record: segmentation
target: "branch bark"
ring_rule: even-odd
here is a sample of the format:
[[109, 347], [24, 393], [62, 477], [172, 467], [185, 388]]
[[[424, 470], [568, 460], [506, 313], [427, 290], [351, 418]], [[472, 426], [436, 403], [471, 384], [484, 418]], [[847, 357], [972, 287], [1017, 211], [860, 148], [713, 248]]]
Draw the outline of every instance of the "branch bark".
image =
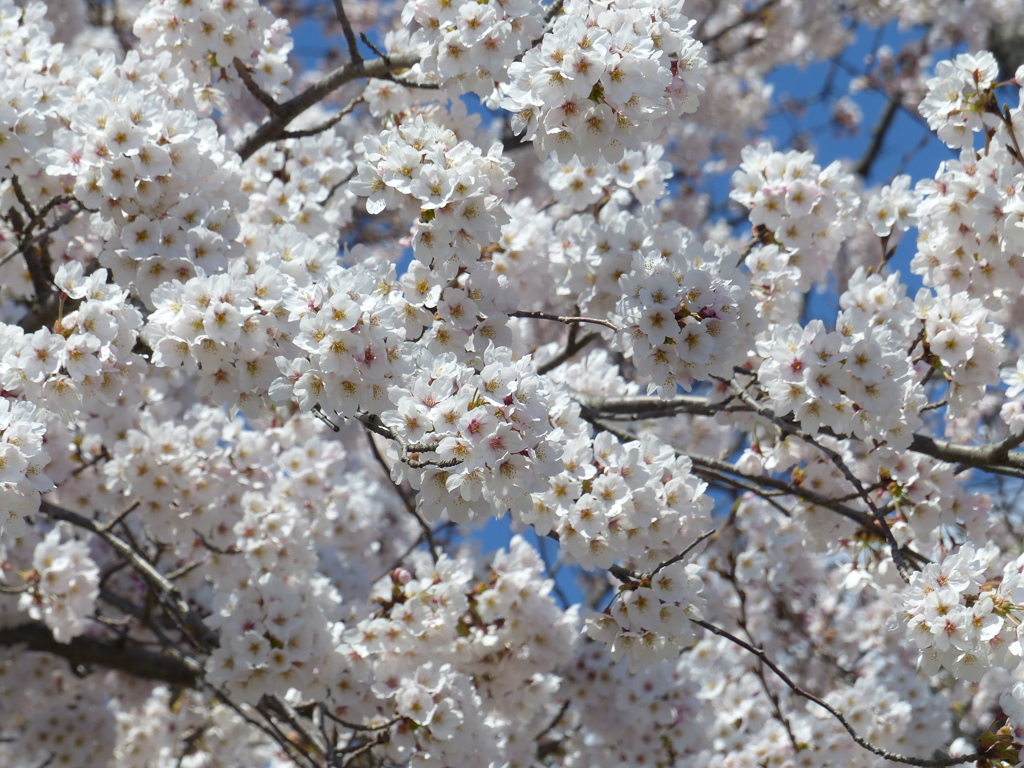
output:
[[351, 61], [329, 73], [311, 87], [289, 100], [272, 108], [270, 118], [238, 147], [237, 151], [243, 162], [267, 144], [283, 138], [289, 123], [306, 110], [323, 100], [331, 93], [349, 82], [361, 78], [386, 78], [395, 70], [407, 69], [419, 61], [419, 56], [413, 52], [369, 60]]
[[29, 651], [44, 652], [65, 659], [77, 667], [97, 666], [126, 673], [135, 677], [147, 679], [187, 688], [197, 688], [202, 669], [197, 663], [191, 660], [182, 660], [150, 651], [132, 644], [125, 644], [115, 639], [109, 640], [85, 635], [74, 638], [70, 643], [61, 643], [55, 640], [48, 627], [40, 622], [29, 622], [0, 630], [0, 646], [25, 646]]

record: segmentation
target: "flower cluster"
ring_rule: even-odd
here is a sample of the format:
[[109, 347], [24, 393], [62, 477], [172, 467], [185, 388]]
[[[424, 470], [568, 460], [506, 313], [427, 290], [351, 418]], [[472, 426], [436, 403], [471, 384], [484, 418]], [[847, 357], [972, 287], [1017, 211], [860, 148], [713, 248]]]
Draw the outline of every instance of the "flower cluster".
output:
[[916, 312], [923, 321], [927, 348], [941, 366], [949, 382], [947, 397], [950, 416], [959, 416], [981, 398], [987, 385], [999, 379], [999, 368], [1004, 354], [1003, 327], [990, 321], [990, 313], [979, 299], [969, 297], [967, 293], [953, 292], [948, 285], [942, 285], [935, 290], [934, 294], [922, 291], [917, 298]]
[[275, 96], [282, 96], [293, 73], [287, 59], [293, 45], [285, 19], [276, 19], [272, 13], [255, 0], [163, 0], [145, 5], [131, 28], [146, 55], [155, 57], [166, 51], [173, 62], [189, 74], [196, 92], [196, 101], [202, 110], [225, 109], [228, 103], [224, 96], [237, 97], [241, 91], [241, 80], [233, 62], [238, 59], [262, 89]]
[[606, 764], [610, 755], [620, 765], [650, 766], [699, 755], [708, 747], [707, 732], [708, 712], [696, 696], [698, 688], [689, 659], [692, 654], [681, 654], [678, 659], [653, 663], [636, 669], [614, 658], [599, 644], [587, 642], [565, 672], [562, 693], [570, 703], [569, 713], [577, 713], [576, 718], [570, 719], [569, 736], [573, 751], [579, 750], [582, 764]]
[[274, 400], [282, 401], [294, 398], [303, 411], [319, 406], [326, 413], [354, 416], [360, 411], [378, 414], [387, 407], [387, 386], [398, 373], [411, 371], [410, 364], [404, 360], [404, 334], [396, 307], [400, 302], [400, 295], [392, 281], [394, 273], [382, 275], [370, 268], [359, 266], [348, 269], [336, 264], [328, 268], [321, 280], [300, 290], [290, 290], [284, 305], [290, 322], [298, 321], [299, 331], [291, 341], [306, 355], [292, 359], [280, 355], [276, 361], [282, 376], [272, 383], [268, 392]]
[[[93, 768], [99, 755], [107, 757], [112, 754], [116, 740], [113, 714], [109, 708], [112, 688], [123, 684], [120, 675], [100, 672], [97, 676], [78, 677], [68, 664], [55, 664], [53, 656], [44, 653], [6, 650], [0, 657], [0, 720], [4, 725], [4, 739], [0, 743], [0, 764], [18, 768], [36, 766], [47, 762], [69, 768]], [[25, 622], [22, 613], [17, 622]], [[128, 690], [121, 687], [122, 695]]]
[[[282, 768], [285, 764], [279, 753], [279, 747], [263, 734], [252, 734], [248, 723], [227, 704], [218, 702], [212, 706], [193, 690], [172, 690], [166, 686], [157, 686], [143, 701], [120, 701], [116, 715], [117, 737], [114, 766], [118, 768], [153, 768], [155, 756], [159, 756], [157, 766], [171, 765], [178, 760], [173, 756], [181, 751], [177, 738], [183, 733], [202, 733], [202, 738], [196, 740], [188, 757], [197, 765], [208, 763], [239, 766], [254, 765]], [[91, 759], [99, 752], [90, 752]]]
[[[196, 534], [209, 536], [233, 509], [224, 504], [222, 479], [230, 475], [229, 454], [219, 443], [238, 428], [229, 424], [221, 411], [198, 406], [191, 409], [179, 423], [169, 423], [156, 419], [152, 413], [143, 413], [132, 427], [109, 447], [110, 458], [103, 466], [103, 490], [115, 508], [129, 505], [132, 498], [144, 500], [139, 516], [127, 518], [131, 523], [139, 525], [148, 539], [169, 545], [180, 544], [188, 552]], [[215, 537], [214, 545], [222, 544], [221, 537]]]
[[850, 290], [840, 298], [842, 309], [836, 319], [836, 331], [828, 331], [819, 319], [805, 325], [775, 325], [770, 336], [757, 341], [758, 354], [763, 358], [757, 376], [775, 412], [780, 415], [792, 414], [805, 430], [815, 434], [823, 425], [839, 433], [846, 429], [862, 439], [872, 437], [901, 449], [907, 447], [920, 420], [916, 412], [924, 404], [920, 387], [905, 355], [911, 304], [905, 295], [905, 289], [894, 276], [884, 280], [859, 270], [851, 279]]
[[418, 218], [412, 250], [418, 260], [434, 267], [443, 281], [453, 279], [460, 268], [478, 261], [481, 248], [500, 239], [500, 227], [508, 220], [501, 204], [515, 183], [510, 174], [512, 163], [501, 155], [501, 144], [494, 144], [486, 154], [468, 141], [459, 141], [454, 132], [417, 116], [374, 136], [368, 136], [361, 142], [365, 161], [358, 163], [358, 176], [350, 182], [349, 189], [366, 199], [367, 212], [378, 213], [387, 208], [413, 210]]
[[[213, 611], [206, 624], [220, 634], [220, 644], [206, 661], [207, 677], [215, 685], [222, 685], [239, 701], [254, 704], [265, 694], [293, 689], [307, 696], [324, 697], [331, 681], [338, 678], [342, 657], [335, 652], [335, 632], [344, 628], [339, 622], [338, 598], [325, 578], [309, 578], [310, 569], [306, 567], [288, 569], [288, 564], [279, 573], [269, 570], [232, 590], [218, 593], [212, 605]], [[235, 527], [256, 542], [245, 557], [267, 566], [267, 560], [288, 551], [291, 566], [305, 554], [311, 559], [308, 540], [289, 541], [287, 537], [298, 532], [297, 527], [287, 526], [273, 530], [278, 546], [270, 547], [264, 528], [282, 521], [271, 509], [258, 518], [249, 515]]]
[[266, 392], [278, 373], [273, 361], [279, 351], [278, 340], [283, 334], [285, 290], [291, 286], [286, 276], [268, 263], [250, 274], [244, 261], [234, 261], [226, 272], [207, 276], [202, 273], [183, 282], [176, 279], [163, 284], [152, 292], [153, 312], [149, 315], [143, 335], [153, 350], [152, 363], [157, 366], [183, 369], [190, 373], [200, 373], [195, 392], [219, 403], [237, 402], [245, 414], [252, 416], [260, 411], [260, 396]]
[[965, 293], [994, 311], [1017, 303], [1024, 278], [1024, 259], [1020, 255], [1024, 247], [1024, 197], [1020, 192], [1024, 182], [1020, 167], [1005, 147], [1014, 140], [1003, 126], [996, 130], [990, 151], [979, 157], [971, 147], [964, 147], [958, 159], [945, 161], [932, 179], [924, 179], [917, 185], [922, 199], [916, 210], [919, 231], [917, 251], [911, 263], [912, 270], [923, 277], [928, 286], [947, 286], [953, 293]]
[[743, 288], [735, 263], [735, 253], [712, 246], [703, 247], [684, 230], [676, 250], [667, 259], [657, 252], [634, 256], [631, 270], [619, 279], [622, 294], [616, 318], [624, 329], [615, 339], [615, 344], [631, 357], [639, 372], [651, 378], [651, 389], [666, 397], [674, 396], [678, 385], [689, 391], [694, 381], [705, 381], [714, 376], [731, 376], [733, 367], [744, 363], [752, 345], [758, 319], [753, 299]]
[[938, 63], [935, 77], [927, 81], [928, 93], [919, 106], [920, 113], [927, 121], [929, 126], [948, 147], [955, 148], [970, 147], [974, 141], [974, 133], [997, 124], [1000, 118], [993, 94], [993, 86], [999, 74], [999, 66], [994, 56], [986, 51], [979, 54], [962, 53], [953, 60], [943, 60]]
[[843, 170], [838, 160], [822, 170], [809, 152], [774, 152], [768, 143], [763, 142], [756, 147], [747, 147], [742, 151], [743, 162], [732, 178], [731, 198], [750, 210], [749, 219], [753, 227], [764, 229], [757, 235], [761, 242], [774, 243], [786, 249], [790, 267], [798, 272], [797, 288], [803, 292], [824, 278], [838, 254], [840, 246], [853, 230], [860, 201], [856, 178]]
[[433, 564], [424, 556], [415, 558], [411, 569], [397, 568], [377, 584], [371, 597], [378, 610], [343, 633], [341, 648], [359, 675], [368, 675], [375, 696], [372, 704], [355, 707], [348, 719], [359, 713], [379, 720], [397, 712], [399, 722], [392, 727], [387, 751], [395, 763], [414, 759], [423, 765], [482, 765], [518, 759], [526, 765], [535, 754], [536, 745], [530, 736], [543, 732], [557, 707], [553, 699], [559, 682], [553, 671], [570, 661], [578, 632], [575, 610], [561, 611], [549, 595], [553, 583], [543, 578], [544, 564], [537, 552], [520, 537], [514, 537], [507, 552], [497, 553], [484, 580], [473, 588], [468, 562], [443, 556]]
[[644, 150], [626, 150], [619, 161], [614, 164], [602, 159], [585, 165], [577, 155], [564, 162], [558, 162], [552, 157], [545, 162], [545, 171], [552, 189], [558, 193], [559, 202], [567, 205], [574, 210], [581, 210], [610, 194], [626, 189], [640, 205], [651, 204], [661, 199], [667, 192], [666, 182], [672, 175], [671, 166], [663, 161], [664, 149], [659, 145], [650, 145]]
[[633, 666], [675, 658], [681, 648], [690, 648], [696, 641], [696, 634], [690, 620], [702, 620], [703, 599], [700, 595], [703, 585], [700, 575], [702, 566], [693, 563], [686, 565], [677, 562], [662, 569], [640, 582], [623, 584], [609, 608], [603, 612], [588, 616], [586, 626], [588, 635], [593, 639], [606, 644], [612, 656], [628, 658]]
[[1015, 669], [1021, 661], [1020, 619], [1024, 611], [1024, 556], [1008, 563], [1000, 577], [991, 578], [991, 571], [998, 553], [993, 544], [981, 550], [966, 542], [954, 553], [914, 574], [909, 586], [894, 598], [897, 612], [890, 621], [890, 629], [904, 629], [908, 640], [921, 652], [920, 665], [926, 674], [935, 674], [942, 668], [949, 670], [955, 677], [976, 682], [992, 667]]
[[42, 619], [50, 629], [58, 642], [67, 643], [84, 632], [89, 618], [94, 612], [99, 590], [99, 570], [91, 556], [88, 543], [72, 538], [62, 541], [63, 534], [60, 528], [54, 528], [36, 545], [32, 560], [35, 578], [30, 579], [31, 588], [20, 596], [19, 607], [35, 619]]
[[138, 387], [140, 379], [139, 359], [133, 352], [138, 330], [142, 324], [142, 315], [129, 301], [127, 292], [108, 282], [108, 270], [100, 269], [85, 277], [80, 262], [68, 262], [58, 269], [54, 282], [72, 302], [75, 308], [63, 315], [53, 331], [43, 328], [29, 335], [13, 330], [11, 337], [12, 346], [0, 362], [0, 385], [35, 402], [44, 403], [48, 411], [66, 418], [82, 410], [104, 409], [115, 404], [124, 391]]
[[[43, 472], [51, 457], [42, 445], [46, 427], [38, 420], [37, 409], [30, 403], [0, 397], [0, 534], [17, 537], [25, 531], [25, 518], [38, 510], [41, 492], [52, 490], [54, 484]], [[0, 380], [0, 389], [6, 387]]]
[[343, 227], [351, 220], [356, 198], [346, 183], [354, 170], [354, 157], [345, 132], [336, 126], [332, 129], [291, 141], [286, 153], [275, 144], [267, 144], [242, 166], [243, 181], [241, 187], [249, 196], [251, 203], [242, 220], [242, 239], [250, 235], [256, 238], [265, 237], [268, 230], [287, 232], [292, 226], [312, 239], [332, 227]]
[[418, 69], [427, 74], [435, 75], [457, 93], [473, 92], [482, 97], [490, 96], [498, 83], [507, 80], [507, 68], [512, 61], [531, 45], [543, 33], [543, 6], [536, 0], [487, 0], [483, 2], [438, 2], [434, 0], [408, 0], [402, 12], [402, 22], [409, 26], [414, 20], [419, 27], [412, 34], [410, 45], [420, 51], [421, 61]]
[[515, 514], [532, 508], [530, 493], [544, 489], [546, 479], [560, 468], [560, 434], [553, 424], [553, 397], [543, 379], [537, 375], [529, 358], [512, 359], [509, 348], [489, 346], [483, 356], [484, 367], [478, 371], [458, 362], [451, 352], [432, 358], [424, 354], [422, 368], [430, 375], [388, 390], [394, 408], [380, 414], [399, 442], [399, 457], [410, 469], [397, 464], [392, 474], [406, 476], [420, 492], [416, 504], [428, 521], [435, 522], [444, 510], [455, 522], [465, 522], [478, 516], [501, 515], [510, 508]]
[[509, 288], [508, 280], [489, 264], [479, 263], [463, 270], [456, 278], [446, 281], [433, 269], [418, 261], [413, 261], [400, 280], [406, 299], [400, 306], [406, 337], [417, 339], [434, 357], [451, 352], [458, 361], [479, 368], [484, 366], [484, 352], [491, 346], [507, 348], [514, 340], [508, 325], [509, 315], [517, 305], [518, 294]]
[[868, 197], [865, 208], [865, 216], [877, 237], [886, 238], [888, 247], [892, 247], [899, 239], [901, 235], [916, 224], [916, 210], [921, 198], [920, 190], [910, 188], [911, 177], [905, 174], [901, 174], [877, 191]]
[[888, 489], [894, 499], [901, 520], [893, 525], [894, 533], [900, 538], [911, 536], [921, 547], [949, 536], [966, 532], [968, 540], [982, 540], [989, 533], [991, 522], [989, 515], [992, 503], [986, 494], [974, 491], [957, 480], [954, 466], [928, 457], [905, 452], [883, 445], [868, 456], [869, 465], [878, 467], [878, 477], [891, 482]]
[[104, 233], [99, 259], [122, 287], [134, 284], [135, 293], [146, 303], [153, 288], [172, 277], [187, 279], [199, 266], [211, 274], [226, 265], [227, 256], [238, 251], [231, 242], [239, 233], [235, 211], [244, 211], [248, 202], [236, 178], [238, 158], [228, 152], [214, 122], [198, 118], [194, 111], [181, 108], [170, 95], [157, 88], [125, 94], [126, 83], [160, 82], [164, 63], [135, 56], [118, 65], [100, 61], [95, 75], [80, 78], [81, 97], [69, 103], [50, 142], [36, 152], [35, 159], [39, 166], [102, 220]]
[[508, 68], [509, 84], [504, 87], [503, 108], [513, 113], [513, 129], [533, 141], [541, 155], [554, 154], [560, 162], [567, 162], [575, 155], [588, 165], [601, 158], [618, 163], [626, 149], [639, 150], [660, 135], [671, 119], [696, 111], [705, 86], [706, 59], [701, 44], [692, 37], [693, 22], [682, 16], [682, 0], [657, 5], [646, 0], [603, 1], [569, 0], [540, 44]]

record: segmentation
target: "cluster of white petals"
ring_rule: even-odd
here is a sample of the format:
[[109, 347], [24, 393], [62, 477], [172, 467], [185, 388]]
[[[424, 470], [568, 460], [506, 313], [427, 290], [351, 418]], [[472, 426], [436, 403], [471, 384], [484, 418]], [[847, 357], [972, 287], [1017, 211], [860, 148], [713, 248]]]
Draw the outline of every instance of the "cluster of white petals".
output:
[[276, 19], [270, 11], [255, 0], [215, 0], [211, 2], [192, 2], [188, 0], [166, 0], [145, 5], [135, 20], [132, 31], [139, 39], [143, 52], [152, 58], [166, 52], [175, 66], [180, 66], [192, 81], [197, 104], [203, 112], [226, 108], [226, 96], [238, 96], [242, 89], [242, 80], [234, 62], [238, 59], [263, 90], [280, 96], [293, 74], [288, 58], [293, 45], [288, 24], [284, 19]]
[[0, 502], [2, 513], [0, 531], [19, 537], [25, 529], [25, 518], [38, 510], [41, 493], [52, 490], [55, 485], [44, 472], [51, 458], [44, 447], [45, 425], [38, 420], [37, 409], [30, 403], [0, 397]]
[[992, 116], [991, 109], [994, 105], [991, 92], [992, 86], [999, 73], [999, 66], [992, 53], [984, 52], [980, 54], [960, 54], [953, 60], [940, 61], [936, 67], [936, 76], [927, 81], [928, 93], [920, 104], [920, 111], [930, 127], [948, 147], [957, 148], [974, 145], [974, 133], [994, 125], [999, 121], [998, 111]]
[[893, 618], [893, 625], [905, 630], [907, 639], [920, 651], [920, 666], [928, 674], [935, 674], [943, 667], [959, 678], [977, 682], [992, 667], [1017, 668], [1021, 657], [1020, 617], [1024, 609], [1024, 584], [1020, 578], [1024, 568], [1024, 557], [1007, 563], [1000, 574], [996, 575], [993, 561], [998, 554], [994, 546], [978, 549], [968, 542], [937, 563], [930, 564], [913, 577], [910, 585], [895, 598], [897, 611]]
[[[593, 767], [880, 768], [891, 764], [1021, 766], [1024, 742], [1024, 535], [1019, 492], [1024, 470], [1024, 68], [1012, 61], [1024, 10], [1004, 0], [785, 0], [416, 0], [322, 5], [232, 0], [40, 1], [0, 0], [0, 765], [16, 768]], [[853, 80], [837, 73], [816, 102], [779, 101], [780, 66], [848, 61], [866, 29], [898, 42], [872, 48]], [[816, 113], [844, 140], [869, 145], [849, 164], [798, 119], [788, 146], [778, 138], [778, 117]], [[927, 125], [937, 156], [927, 170], [895, 140]], [[882, 92], [889, 103], [876, 122], [860, 89]], [[330, 50], [314, 53], [315, 26]]]
[[419, 68], [424, 73], [435, 76], [458, 92], [473, 92], [482, 97], [490, 96], [498, 83], [507, 80], [507, 67], [543, 33], [543, 8], [538, 0], [463, 0], [459, 2], [441, 2], [437, 0], [408, 0], [402, 12], [402, 20], [406, 25], [417, 24], [408, 45], [416, 48], [422, 57]]
[[33, 618], [42, 619], [50, 629], [58, 642], [67, 643], [86, 629], [88, 619], [94, 610], [99, 591], [99, 570], [92, 558], [87, 543], [74, 539], [63, 540], [61, 529], [55, 527], [34, 549], [32, 564], [37, 580], [31, 590], [22, 594], [18, 606]]
[[744, 149], [739, 170], [733, 175], [731, 198], [750, 211], [749, 219], [752, 224], [765, 230], [760, 236], [762, 243], [778, 245], [782, 249], [790, 267], [797, 272], [796, 288], [803, 292], [824, 278], [833, 264], [842, 243], [851, 234], [860, 202], [857, 180], [837, 160], [824, 169], [815, 162], [811, 152], [774, 152], [769, 143]]
[[706, 381], [715, 376], [730, 377], [733, 367], [745, 363], [758, 322], [755, 304], [750, 294], [742, 288], [740, 275], [734, 267], [736, 255], [728, 250], [701, 246], [686, 230], [676, 232], [677, 245], [670, 257], [664, 258], [657, 252], [634, 256], [630, 271], [618, 279], [622, 294], [616, 318], [624, 328], [614, 341], [632, 360], [641, 374], [651, 378], [651, 389], [668, 398], [680, 387], [689, 391], [694, 381]]
[[514, 113], [513, 130], [534, 143], [539, 153], [553, 155], [562, 163], [577, 155], [586, 164], [601, 158], [618, 163], [626, 149], [638, 150], [661, 134], [671, 119], [696, 111], [706, 84], [707, 60], [700, 43], [692, 36], [694, 22], [682, 15], [682, 0], [657, 5], [643, 0], [608, 1], [568, 0], [539, 46], [528, 51], [521, 61], [509, 66], [502, 107]]

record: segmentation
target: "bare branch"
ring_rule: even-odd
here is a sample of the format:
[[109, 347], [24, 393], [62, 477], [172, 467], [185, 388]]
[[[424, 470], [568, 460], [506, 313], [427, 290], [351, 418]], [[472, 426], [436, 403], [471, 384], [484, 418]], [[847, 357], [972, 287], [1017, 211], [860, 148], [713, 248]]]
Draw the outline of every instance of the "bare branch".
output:
[[342, 0], [333, 0], [333, 3], [336, 15], [342, 27], [343, 32], [349, 51], [352, 62], [360, 65], [363, 61], [362, 53], [358, 50], [358, 44], [356, 36], [345, 11]]

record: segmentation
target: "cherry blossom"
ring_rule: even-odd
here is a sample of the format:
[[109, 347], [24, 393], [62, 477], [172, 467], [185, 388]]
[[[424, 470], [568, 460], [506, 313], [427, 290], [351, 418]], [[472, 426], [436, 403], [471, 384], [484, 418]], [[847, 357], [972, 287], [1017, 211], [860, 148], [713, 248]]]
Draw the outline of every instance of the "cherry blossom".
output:
[[[160, 0], [114, 3], [0, 1], [0, 765], [128, 768], [438, 766], [1020, 766], [1024, 752], [1024, 535], [1018, 498], [1024, 465], [1024, 173], [1018, 4], [990, 0], [858, 3], [607, 0], [284, 4], [234, 0]], [[826, 88], [803, 104], [784, 96], [782, 67], [823, 70], [835, 64]], [[820, 139], [822, 125], [864, 150], [858, 158]]]

